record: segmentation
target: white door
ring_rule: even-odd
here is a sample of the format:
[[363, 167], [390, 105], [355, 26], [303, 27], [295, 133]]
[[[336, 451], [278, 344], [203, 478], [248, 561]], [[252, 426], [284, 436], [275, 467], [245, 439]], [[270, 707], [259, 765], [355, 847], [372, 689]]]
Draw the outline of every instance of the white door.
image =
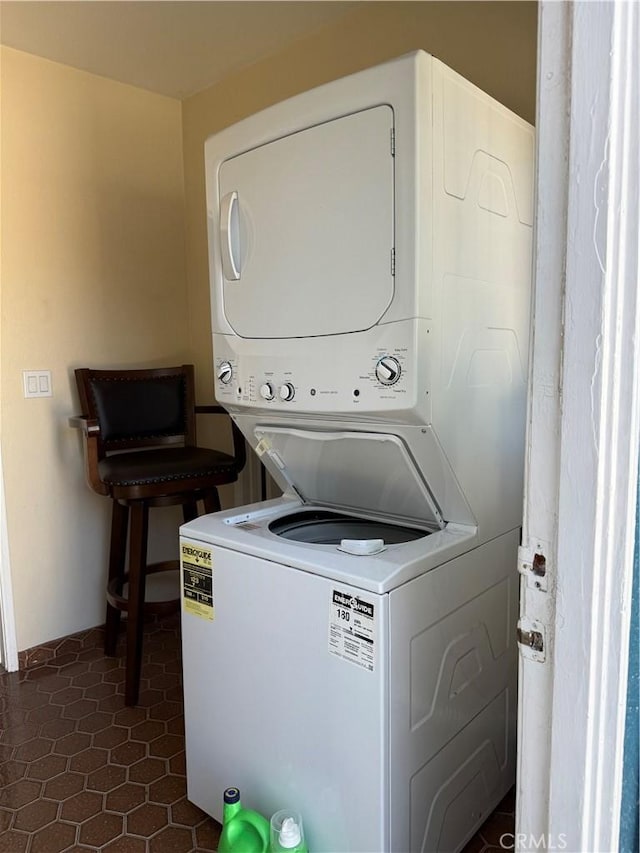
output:
[[392, 252], [394, 243], [394, 191], [392, 146], [393, 110], [387, 106], [379, 106], [312, 127], [226, 160], [219, 170], [219, 183], [224, 313], [237, 335], [249, 338], [284, 338], [338, 334], [371, 328], [385, 312], [393, 298]]

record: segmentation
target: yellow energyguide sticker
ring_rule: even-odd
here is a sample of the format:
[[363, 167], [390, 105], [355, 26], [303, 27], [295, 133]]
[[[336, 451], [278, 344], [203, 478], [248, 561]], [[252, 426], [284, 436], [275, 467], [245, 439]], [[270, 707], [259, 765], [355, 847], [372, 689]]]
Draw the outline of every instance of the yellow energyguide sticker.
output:
[[180, 539], [180, 553], [182, 588], [183, 611], [207, 620], [212, 621], [214, 617], [213, 575], [213, 566], [212, 549], [198, 542]]

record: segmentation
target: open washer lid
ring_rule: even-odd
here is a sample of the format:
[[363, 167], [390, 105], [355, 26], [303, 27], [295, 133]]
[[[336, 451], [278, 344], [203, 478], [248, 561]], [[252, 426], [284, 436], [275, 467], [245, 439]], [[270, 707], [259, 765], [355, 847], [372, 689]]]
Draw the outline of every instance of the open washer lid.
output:
[[256, 451], [280, 486], [291, 486], [305, 503], [363, 512], [389, 519], [426, 525], [436, 529], [444, 527], [445, 522], [428, 487], [402, 439], [393, 434], [361, 432], [335, 432], [264, 426], [260, 425], [253, 430], [257, 441]]

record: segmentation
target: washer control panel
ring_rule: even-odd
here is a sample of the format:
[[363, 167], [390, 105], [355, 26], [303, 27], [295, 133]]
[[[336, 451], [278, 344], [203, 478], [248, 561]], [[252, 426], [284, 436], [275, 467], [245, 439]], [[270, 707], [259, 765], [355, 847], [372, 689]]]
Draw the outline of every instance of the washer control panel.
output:
[[429, 393], [429, 350], [431, 342], [428, 320], [409, 320], [346, 336], [266, 341], [258, 341], [218, 335], [214, 338], [215, 360], [215, 396], [220, 402], [235, 406], [282, 412], [291, 411], [342, 413], [406, 410], [422, 404]]

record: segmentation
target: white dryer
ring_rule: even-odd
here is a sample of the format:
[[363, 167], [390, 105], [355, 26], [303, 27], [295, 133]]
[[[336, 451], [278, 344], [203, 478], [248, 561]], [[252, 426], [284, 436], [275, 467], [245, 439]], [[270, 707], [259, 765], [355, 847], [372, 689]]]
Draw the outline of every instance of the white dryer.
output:
[[182, 527], [184, 676], [188, 794], [193, 801], [220, 820], [223, 788], [238, 784], [249, 804], [268, 815], [285, 805], [302, 811], [312, 851], [458, 851], [512, 784], [515, 764], [517, 553], [521, 507], [530, 281], [533, 133], [531, 127], [429, 55], [419, 52], [298, 96], [220, 132], [205, 144], [216, 393], [285, 494], [281, 499], [199, 518]]

